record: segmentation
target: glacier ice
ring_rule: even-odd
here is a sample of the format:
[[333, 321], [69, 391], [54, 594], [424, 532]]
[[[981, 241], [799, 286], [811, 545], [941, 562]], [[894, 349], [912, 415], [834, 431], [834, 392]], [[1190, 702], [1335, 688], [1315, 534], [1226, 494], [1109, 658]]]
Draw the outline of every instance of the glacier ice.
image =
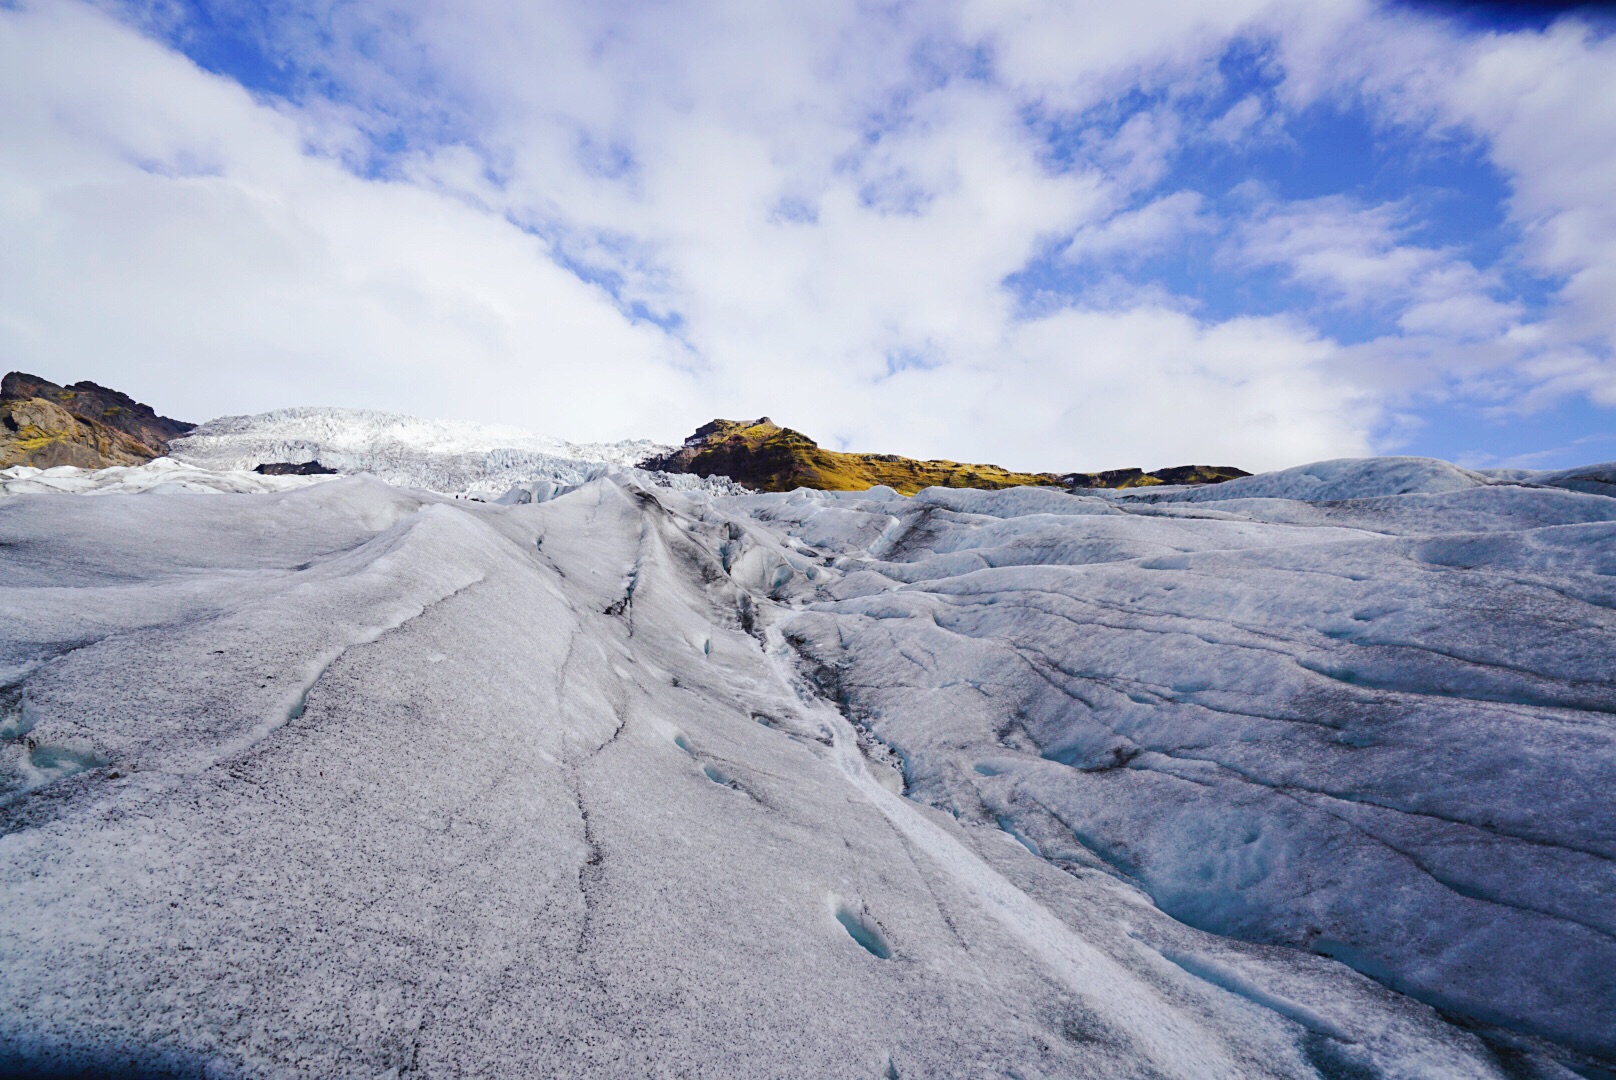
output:
[[291, 490], [331, 478], [327, 476], [268, 476], [242, 470], [220, 470], [194, 466], [164, 456], [137, 466], [121, 466], [95, 470], [63, 465], [46, 469], [19, 465], [0, 470], [0, 497], [27, 494], [146, 494], [213, 493], [252, 494]]
[[150, 498], [164, 483], [65, 476], [84, 500], [19, 493], [0, 505], [0, 1066], [213, 1075], [1492, 1077], [1596, 1075], [1616, 1058], [1616, 813], [1609, 795], [1616, 770], [1616, 501], [1595, 491], [1389, 460], [1314, 465], [1217, 499], [1040, 490], [750, 494], [672, 489], [620, 468], [581, 481], [526, 477], [523, 498], [483, 504], [361, 477], [217, 479], [210, 498]]
[[198, 426], [174, 447], [182, 458], [215, 467], [250, 469], [266, 460], [303, 460], [306, 453], [329, 453], [357, 471], [376, 472], [364, 462], [399, 457], [488, 453], [503, 450], [541, 454], [551, 458], [630, 465], [671, 448], [644, 439], [612, 443], [574, 443], [508, 426], [422, 418], [371, 410], [295, 406], [255, 415], [222, 417]]
[[1214, 502], [1236, 499], [1266, 498], [1315, 502], [1382, 498], [1395, 495], [1451, 493], [1475, 487], [1500, 484], [1555, 487], [1604, 495], [1616, 495], [1616, 463], [1606, 463], [1555, 471], [1516, 469], [1471, 470], [1437, 459], [1414, 457], [1336, 459], [1245, 477], [1214, 485], [1124, 489], [1113, 497], [1151, 501]]
[[1560, 487], [1567, 489], [1616, 497], [1616, 462], [1606, 462], [1598, 464], [1554, 471], [1536, 473], [1527, 478], [1529, 482]]
[[[214, 470], [252, 470], [263, 463], [318, 461], [343, 473], [368, 473], [390, 483], [442, 492], [498, 496], [518, 485], [544, 480], [577, 487], [606, 473], [608, 465], [623, 469], [673, 448], [642, 439], [610, 443], [574, 443], [508, 426], [420, 418], [370, 410], [294, 406], [257, 415], [221, 417], [203, 424], [171, 445], [170, 454], [179, 461]], [[685, 485], [702, 486], [697, 477]]]
[[317, 461], [344, 474], [368, 474], [392, 484], [491, 501], [519, 504], [542, 500], [608, 475], [627, 474], [636, 482], [671, 489], [734, 493], [745, 490], [725, 478], [641, 471], [635, 464], [673, 449], [644, 439], [607, 443], [574, 443], [506, 426], [420, 418], [371, 410], [295, 407], [255, 415], [223, 417], [205, 423], [171, 444], [170, 453], [175, 460], [200, 469], [238, 474], [266, 463]]
[[1240, 498], [1271, 498], [1311, 501], [1334, 501], [1411, 494], [1440, 494], [1498, 482], [1493, 477], [1436, 459], [1413, 457], [1387, 457], [1366, 459], [1356, 458], [1327, 460], [1273, 472], [1242, 477], [1223, 483], [1174, 490], [1169, 497], [1175, 501], [1218, 501]]

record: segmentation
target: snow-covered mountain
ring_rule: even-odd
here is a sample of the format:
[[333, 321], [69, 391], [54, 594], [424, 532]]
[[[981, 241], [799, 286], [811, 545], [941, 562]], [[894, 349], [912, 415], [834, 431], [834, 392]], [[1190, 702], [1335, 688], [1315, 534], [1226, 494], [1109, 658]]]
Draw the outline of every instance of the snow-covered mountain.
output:
[[623, 471], [528, 505], [485, 505], [351, 476], [254, 496], [0, 499], [0, 1065], [218, 1076], [434, 1075], [792, 1077], [1575, 1077], [1616, 1062], [1616, 498], [1388, 459], [1231, 481], [1214, 504], [1172, 492], [1073, 496], [1050, 490], [750, 494], [666, 490]]
[[209, 421], [170, 445], [170, 456], [188, 464], [216, 470], [251, 470], [264, 463], [317, 461], [342, 473], [369, 473], [388, 483], [448, 493], [498, 495], [523, 482], [550, 481], [567, 485], [583, 484], [605, 473], [601, 466], [630, 467], [653, 455], [670, 452], [673, 448], [641, 439], [612, 443], [573, 443], [511, 427], [429, 419], [365, 410], [300, 407], [254, 415], [225, 417]]

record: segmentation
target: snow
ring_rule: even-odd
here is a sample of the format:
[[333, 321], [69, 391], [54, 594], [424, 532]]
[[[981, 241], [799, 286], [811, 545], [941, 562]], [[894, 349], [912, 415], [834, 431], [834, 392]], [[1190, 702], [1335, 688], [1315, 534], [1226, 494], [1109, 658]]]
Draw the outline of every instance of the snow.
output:
[[[1362, 459], [1333, 459], [1274, 472], [1242, 477], [1221, 484], [1175, 489], [1167, 497], [1175, 501], [1200, 502], [1258, 498], [1316, 501], [1374, 498], [1411, 494], [1441, 494], [1497, 482], [1493, 477], [1435, 459], [1415, 457], [1386, 457]], [[1129, 495], [1150, 493], [1150, 489], [1129, 489]]]
[[442, 492], [498, 496], [517, 484], [547, 480], [575, 487], [607, 472], [601, 466], [630, 467], [651, 456], [669, 452], [673, 448], [641, 439], [612, 443], [573, 443], [512, 427], [427, 419], [370, 410], [298, 407], [249, 416], [222, 417], [203, 424], [170, 446], [171, 457], [213, 471], [251, 470], [264, 463], [317, 461], [342, 473], [368, 473], [393, 484]]
[[229, 493], [248, 494], [287, 491], [332, 478], [328, 476], [263, 476], [250, 471], [221, 471], [197, 467], [169, 458], [159, 458], [138, 466], [122, 466], [93, 470], [64, 466], [42, 469], [19, 465], [0, 470], [0, 497], [25, 494], [75, 494], [94, 495], [127, 494]]
[[1600, 494], [1392, 462], [1315, 465], [1211, 504], [1035, 490], [753, 494], [673, 489], [621, 468], [577, 485], [539, 477], [498, 505], [346, 476], [253, 495], [0, 500], [0, 1067], [123, 1069], [222, 1076], [352, 1075], [1082, 1077], [1570, 1077], [1616, 1058], [1616, 817], [1608, 796], [1616, 770], [1616, 501]]

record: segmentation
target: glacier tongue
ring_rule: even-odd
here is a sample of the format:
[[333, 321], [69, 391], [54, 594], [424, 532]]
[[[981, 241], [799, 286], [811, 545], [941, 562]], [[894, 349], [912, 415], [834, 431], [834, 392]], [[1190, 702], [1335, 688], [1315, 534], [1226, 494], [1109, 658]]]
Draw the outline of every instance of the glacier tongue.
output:
[[1441, 1077], [1570, 1076], [1616, 1057], [1616, 928], [1611, 925], [1616, 500], [1574, 491], [1485, 483], [1336, 504], [1271, 498], [1160, 504], [1037, 490], [727, 496], [653, 488], [620, 473], [527, 505], [487, 506], [355, 477], [224, 498], [8, 498], [0, 513], [0, 1066], [231, 1075]]
[[[223, 417], [205, 423], [171, 444], [170, 456], [194, 466], [221, 471], [251, 470], [262, 464], [280, 462], [299, 463], [316, 460], [343, 473], [369, 473], [389, 483], [441, 492], [499, 496], [515, 485], [547, 480], [575, 487], [603, 475], [610, 467], [629, 468], [652, 456], [670, 452], [672, 448], [643, 439], [609, 443], [573, 443], [513, 427], [431, 419], [367, 410], [296, 406], [250, 416]], [[684, 486], [702, 486], [698, 478], [689, 478]]]

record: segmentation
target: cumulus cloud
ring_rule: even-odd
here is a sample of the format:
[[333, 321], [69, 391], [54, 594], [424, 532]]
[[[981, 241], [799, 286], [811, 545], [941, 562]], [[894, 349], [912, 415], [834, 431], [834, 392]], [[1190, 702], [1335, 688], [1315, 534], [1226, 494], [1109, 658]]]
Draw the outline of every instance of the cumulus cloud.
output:
[[1557, 292], [1558, 309], [1547, 331], [1556, 346], [1583, 352], [1579, 373], [1564, 384], [1567, 392], [1583, 388], [1604, 405], [1616, 403], [1616, 307], [1616, 201], [1611, 198], [1611, 177], [1616, 174], [1616, 36], [1594, 33], [1586, 23], [1567, 19], [1543, 33], [1486, 40], [1472, 47], [1462, 71], [1441, 97], [1446, 115], [1485, 135], [1493, 159], [1511, 176], [1513, 190], [1508, 211], [1526, 235], [1526, 256], [1532, 266], [1565, 282]]
[[[1286, 42], [1287, 95], [1296, 106], [1343, 93], [1364, 95], [1385, 120], [1438, 142], [1474, 141], [1506, 181], [1511, 193], [1501, 211], [1523, 240], [1511, 254], [1519, 266], [1553, 283], [1551, 308], [1533, 324], [1502, 332], [1499, 364], [1509, 366], [1495, 385], [1495, 394], [1509, 406], [1532, 411], [1578, 392], [1605, 406], [1616, 402], [1616, 319], [1609, 298], [1616, 293], [1616, 202], [1610, 198], [1610, 176], [1616, 175], [1616, 36], [1573, 14], [1542, 30], [1463, 35], [1451, 24], [1388, 11], [1380, 20], [1348, 24], [1333, 36], [1293, 37]], [[1514, 305], [1489, 304], [1470, 284], [1480, 279], [1450, 265], [1448, 280], [1458, 284], [1451, 302], [1412, 316], [1412, 329], [1449, 333], [1466, 323], [1465, 307], [1472, 307], [1476, 326], [1494, 327], [1516, 315]]]
[[1435, 335], [1459, 343], [1505, 335], [1516, 327], [1523, 313], [1520, 305], [1495, 298], [1503, 285], [1496, 275], [1484, 273], [1453, 252], [1408, 241], [1408, 208], [1391, 203], [1361, 208], [1345, 197], [1332, 196], [1260, 208], [1243, 226], [1237, 256], [1254, 264], [1282, 266], [1293, 280], [1334, 301], [1351, 306], [1379, 305], [1395, 309], [1397, 326], [1408, 335]]
[[1399, 208], [1392, 205], [1359, 208], [1341, 196], [1334, 196], [1270, 207], [1249, 220], [1244, 230], [1242, 254], [1251, 261], [1284, 266], [1296, 281], [1327, 292], [1345, 302], [1355, 304], [1408, 293], [1415, 280], [1448, 261], [1441, 251], [1401, 242]]
[[[305, 152], [299, 121], [83, 7], [54, 5], [0, 15], [0, 98], [7, 102], [8, 133], [0, 148], [0, 230], [6, 238], [0, 268], [6, 351], [12, 364], [62, 378], [89, 377], [125, 388], [178, 415], [205, 418], [225, 409], [319, 402], [511, 417], [523, 410], [498, 396], [504, 386], [529, 399], [526, 407], [557, 426], [609, 383], [631, 415], [689, 395], [685, 350], [657, 329], [625, 320], [607, 295], [556, 265], [542, 241], [450, 198], [411, 184], [359, 179], [336, 162]], [[611, 427], [611, 411], [599, 408], [592, 419]]]
[[[214, 0], [276, 77], [255, 95], [180, 54], [194, 28], [161, 6], [115, 6], [117, 19], [67, 1], [0, 10], [0, 100], [9, 116], [0, 156], [0, 339], [17, 365], [121, 385], [176, 413], [202, 416], [313, 401], [518, 423], [570, 437], [679, 436], [713, 415], [770, 415], [837, 445], [1055, 469], [1215, 460], [1257, 468], [1368, 450], [1390, 404], [1435, 385], [1514, 393], [1607, 393], [1596, 373], [1610, 356], [1593, 311], [1616, 226], [1575, 216], [1603, 213], [1586, 147], [1532, 142], [1552, 95], [1529, 108], [1488, 95], [1499, 80], [1534, 89], [1553, 63], [1593, 65], [1606, 45], [1571, 31], [1490, 45], [1426, 20], [1375, 70], [1340, 43], [1402, 19], [1356, 0], [1078, 5], [1031, 1], [929, 5], [682, 3], [649, 6], [388, 0], [265, 7]], [[1561, 182], [1519, 186], [1510, 208], [1541, 271], [1564, 277], [1563, 318], [1529, 320], [1492, 271], [1411, 238], [1407, 208], [1340, 197], [1234, 206], [1175, 166], [1186, 146], [1273, 136], [1289, 110], [1350, 91], [1402, 123], [1473, 131], [1513, 176], [1535, 152], [1566, 159]], [[1333, 341], [1303, 308], [1286, 317], [1208, 314], [1168, 283], [1135, 277], [1142, 259], [1209, 235], [1227, 235], [1240, 267], [1277, 266], [1327, 306], [1390, 312], [1387, 331], [1368, 344]], [[1242, 41], [1285, 77], [1274, 98], [1231, 83], [1218, 61]], [[1088, 277], [1047, 289], [1032, 306], [1013, 281], [1045, 259]], [[1438, 86], [1442, 113], [1411, 119], [1409, 84]], [[1576, 122], [1610, 132], [1616, 123], [1583, 102]]]

